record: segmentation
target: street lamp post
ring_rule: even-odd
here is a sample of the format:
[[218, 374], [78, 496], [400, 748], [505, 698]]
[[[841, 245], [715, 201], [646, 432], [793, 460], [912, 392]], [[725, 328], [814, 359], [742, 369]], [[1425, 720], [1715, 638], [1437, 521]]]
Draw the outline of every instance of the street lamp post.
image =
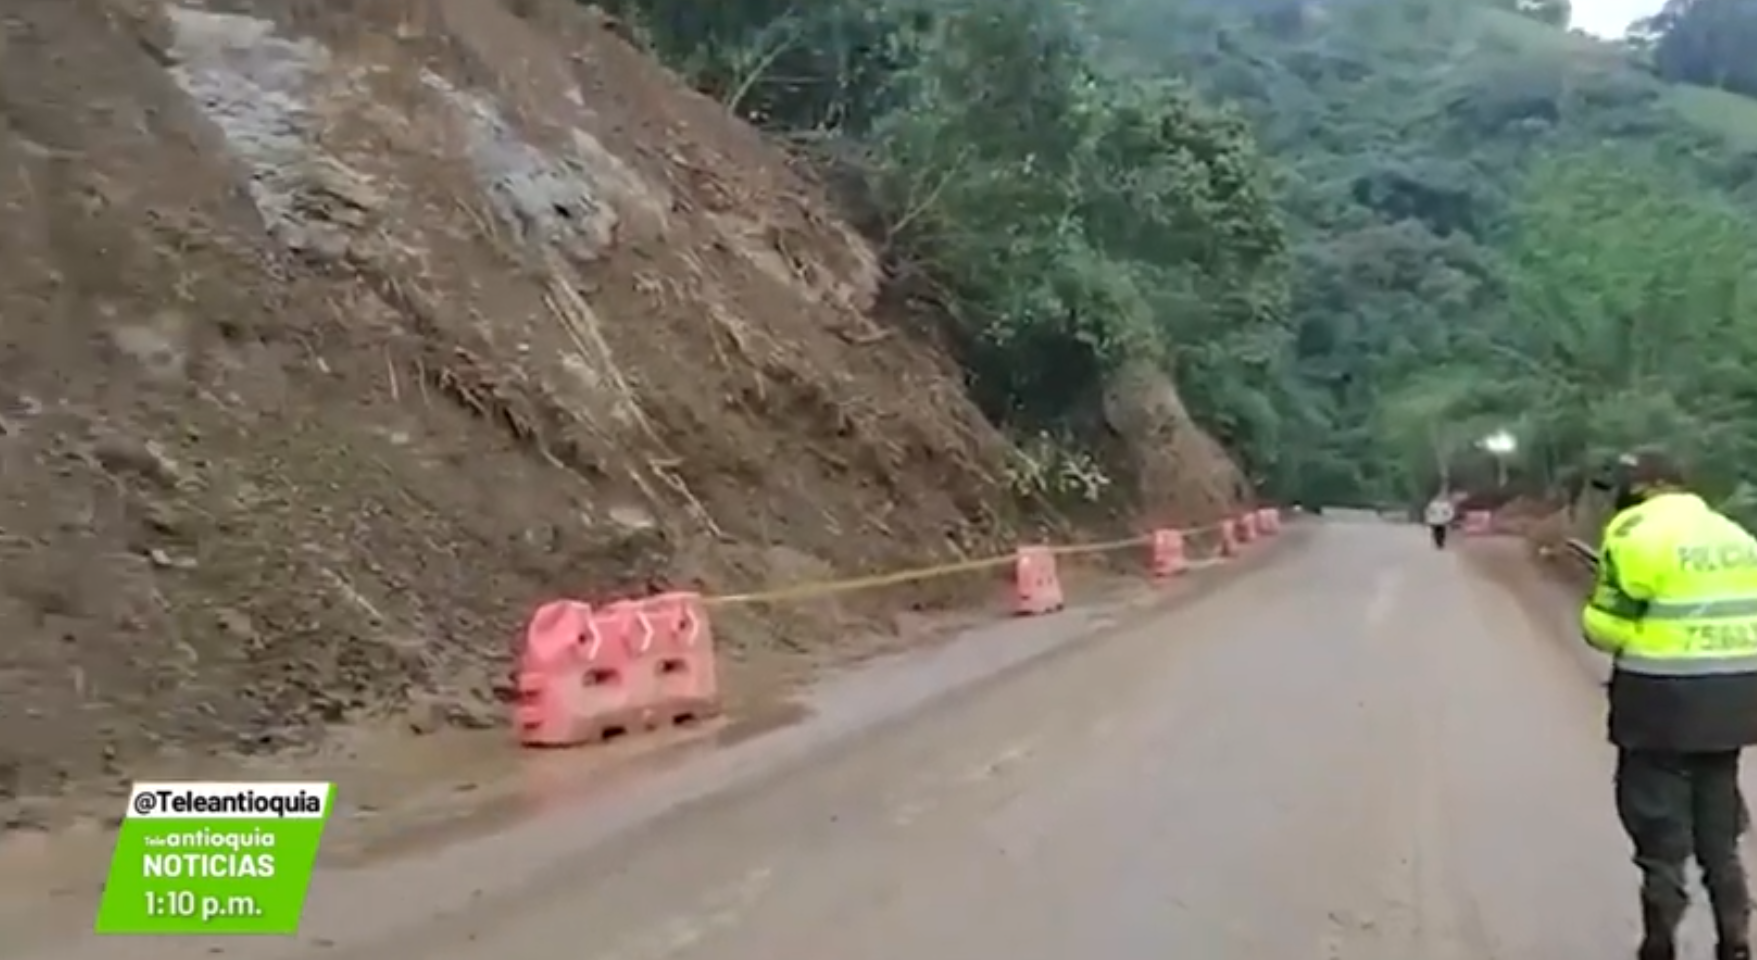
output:
[[1497, 470], [1497, 489], [1503, 489], [1507, 486], [1508, 476], [1508, 458], [1518, 449], [1518, 440], [1511, 433], [1503, 429], [1488, 435], [1478, 441], [1478, 446], [1494, 458]]

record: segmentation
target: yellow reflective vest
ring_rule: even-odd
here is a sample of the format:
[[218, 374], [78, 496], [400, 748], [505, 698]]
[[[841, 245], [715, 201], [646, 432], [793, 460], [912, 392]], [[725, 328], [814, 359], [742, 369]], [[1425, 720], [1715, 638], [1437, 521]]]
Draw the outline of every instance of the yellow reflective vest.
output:
[[1733, 749], [1757, 742], [1757, 538], [1691, 493], [1661, 493], [1612, 517], [1604, 530], [1597, 581], [1581, 617], [1587, 642], [1614, 657], [1610, 693], [1610, 732], [1612, 741], [1624, 747], [1686, 751]]

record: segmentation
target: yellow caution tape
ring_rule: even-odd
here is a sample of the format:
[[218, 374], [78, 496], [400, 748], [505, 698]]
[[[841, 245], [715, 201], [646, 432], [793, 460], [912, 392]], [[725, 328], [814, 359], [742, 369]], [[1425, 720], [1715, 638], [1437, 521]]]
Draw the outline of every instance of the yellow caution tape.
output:
[[1083, 544], [1061, 545], [1050, 545], [1045, 548], [1051, 553], [1058, 556], [1082, 555], [1105, 552], [1130, 547], [1146, 545], [1151, 538], [1143, 536], [1120, 540]]
[[[968, 559], [967, 560], [846, 579], [812, 582], [768, 590], [704, 597], [702, 602], [709, 606], [724, 606], [788, 602], [915, 582], [949, 575], [1003, 567], [1016, 562], [1015, 554]], [[1146, 545], [1151, 539], [1150, 535], [1095, 543], [1047, 546], [1051, 553], [1060, 556], [1093, 554]], [[1188, 535], [1220, 530], [1219, 524], [1180, 531]], [[1193, 561], [1191, 567], [1199, 568], [1219, 561]]]
[[709, 605], [723, 605], [769, 603], [803, 599], [900, 584], [958, 573], [998, 568], [1015, 562], [1015, 558], [1009, 555], [981, 558], [849, 579], [808, 583], [770, 590], [706, 597], [703, 602]]

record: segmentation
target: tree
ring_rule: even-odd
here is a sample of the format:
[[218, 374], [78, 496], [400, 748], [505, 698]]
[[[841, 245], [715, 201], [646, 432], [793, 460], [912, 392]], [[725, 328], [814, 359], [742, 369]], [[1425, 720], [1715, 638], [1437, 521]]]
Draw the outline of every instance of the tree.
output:
[[1757, 59], [1750, 54], [1757, 46], [1757, 0], [1668, 0], [1658, 15], [1637, 24], [1634, 35], [1651, 37], [1652, 66], [1665, 79], [1710, 86], [1745, 94], [1757, 94]]
[[[678, 0], [616, 0], [651, 15], [661, 47], [705, 88], [780, 133], [835, 145], [877, 199], [876, 232], [897, 274], [942, 302], [978, 398], [995, 418], [1024, 427], [1074, 430], [1118, 364], [1147, 362], [1172, 373], [1190, 410], [1281, 497], [1362, 502], [1403, 496], [1447, 469], [1474, 469], [1473, 439], [1502, 425], [1520, 432], [1522, 479], [1554, 481], [1621, 443], [1679, 435], [1723, 464], [1750, 462], [1756, 378], [1743, 373], [1757, 344], [1749, 298], [1750, 202], [1757, 164], [1732, 119], [1740, 101], [1716, 100], [1717, 115], [1700, 119], [1665, 81], [1682, 80], [1744, 90], [1754, 0], [1674, 0], [1647, 29], [1659, 78], [1635, 65], [1628, 49], [1567, 35], [1568, 4], [1549, 0], [1019, 0], [744, 1], [710, 10]], [[1730, 466], [1711, 479], [1724, 488], [1745, 476]]]
[[1746, 218], [1640, 154], [1602, 149], [1549, 156], [1531, 172], [1514, 220], [1506, 317], [1486, 329], [1470, 357], [1454, 360], [1442, 381], [1415, 385], [1390, 407], [1394, 417], [1512, 424], [1556, 474], [1569, 465], [1604, 461], [1620, 449], [1660, 442], [1707, 468], [1703, 480], [1724, 493], [1751, 474], [1757, 440], [1757, 385], [1747, 372], [1757, 340], [1757, 232]]

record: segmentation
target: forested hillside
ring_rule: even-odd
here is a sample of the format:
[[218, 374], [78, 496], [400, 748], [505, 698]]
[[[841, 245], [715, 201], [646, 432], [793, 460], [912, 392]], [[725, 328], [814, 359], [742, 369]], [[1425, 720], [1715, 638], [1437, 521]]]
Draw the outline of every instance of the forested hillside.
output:
[[1490, 468], [1472, 444], [1502, 425], [1521, 438], [1524, 456], [1511, 467], [1547, 484], [1568, 481], [1573, 468], [1630, 443], [1661, 442], [1686, 448], [1721, 493], [1732, 493], [1754, 438], [1753, 377], [1745, 373], [1757, 334], [1750, 296], [1755, 233], [1749, 203], [1757, 159], [1757, 103], [1727, 91], [1671, 84], [1661, 69], [1671, 36], [1692, 28], [1688, 5], [1676, 4], [1637, 43], [1616, 46], [1561, 31], [1549, 7], [1386, 0], [1340, 4], [1186, 4], [1171, 18], [1144, 1], [1114, 10], [1106, 24], [1140, 69], [1174, 69], [1214, 100], [1232, 103], [1248, 115], [1278, 173], [1278, 198], [1291, 234], [1293, 362], [1311, 429], [1289, 486], [1325, 498], [1390, 494], [1449, 463], [1483, 478]]
[[1511, 479], [1555, 486], [1598, 455], [1627, 443], [1664, 440], [1705, 465], [1717, 494], [1733, 494], [1757, 456], [1757, 306], [1751, 286], [1757, 241], [1750, 208], [1757, 167], [1757, 103], [1746, 99], [1757, 5], [1741, 0], [1677, 0], [1618, 45], [1566, 32], [1563, 0], [948, 0], [825, 0], [810, 5], [760, 0], [705, 7], [690, 0], [618, 0], [626, 26], [709, 93], [840, 170], [885, 248], [894, 283], [939, 309], [990, 415], [1015, 430], [1046, 430], [1072, 447], [1103, 445], [1092, 429], [1092, 399], [1133, 365], [1171, 370], [1186, 403], [1278, 497], [1358, 502], [1410, 496], [1442, 472], [1495, 476], [1475, 441], [1503, 426], [1521, 440]]

